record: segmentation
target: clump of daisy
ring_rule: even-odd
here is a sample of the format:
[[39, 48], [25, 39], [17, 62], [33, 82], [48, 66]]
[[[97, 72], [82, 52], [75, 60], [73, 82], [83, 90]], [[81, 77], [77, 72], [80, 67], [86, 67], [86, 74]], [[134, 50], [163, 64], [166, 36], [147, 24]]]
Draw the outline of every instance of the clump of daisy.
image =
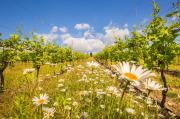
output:
[[23, 71], [23, 75], [29, 74], [33, 72], [34, 71], [36, 70], [33, 68], [29, 69], [24, 69]]
[[92, 68], [91, 70], [93, 74], [94, 67], [95, 68], [96, 68], [100, 66], [99, 63], [91, 61], [92, 62], [87, 62], [87, 65]]
[[50, 66], [54, 67], [58, 64], [55, 63], [51, 63]]
[[37, 106], [46, 104], [50, 101], [48, 100], [49, 98], [47, 94], [40, 94], [40, 96], [38, 97], [34, 97], [32, 100], [34, 105], [35, 105]]
[[45, 112], [43, 113], [44, 115], [43, 119], [49, 119], [54, 116], [55, 110], [56, 112], [55, 108], [48, 108], [44, 107], [41, 109]]
[[99, 67], [99, 63], [92, 61], [91, 62], [87, 62], [87, 65], [90, 67], [96, 67], [94, 68]]

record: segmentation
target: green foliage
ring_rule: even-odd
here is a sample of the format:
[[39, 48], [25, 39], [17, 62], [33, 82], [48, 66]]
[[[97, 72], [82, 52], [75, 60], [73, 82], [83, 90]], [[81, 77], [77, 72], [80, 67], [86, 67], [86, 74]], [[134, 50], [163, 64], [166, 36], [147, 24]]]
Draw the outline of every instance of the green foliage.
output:
[[18, 55], [21, 48], [20, 41], [21, 39], [19, 35], [17, 34], [12, 34], [9, 39], [3, 40], [0, 41], [0, 69], [2, 70], [6, 67], [7, 67], [8, 64], [11, 64], [11, 66], [14, 62], [15, 64], [15, 61], [20, 59], [19, 55]]
[[146, 28], [144, 33], [144, 37], [149, 40], [149, 46], [148, 53], [150, 57], [147, 58], [149, 59], [145, 62], [151, 67], [157, 65], [164, 69], [166, 65], [170, 64], [171, 62], [174, 58], [176, 54], [177, 45], [175, 41], [176, 37], [179, 35], [178, 33], [180, 29], [180, 25], [176, 23], [172, 23], [169, 25], [167, 25], [167, 20], [165, 20], [161, 17], [157, 16], [155, 16]]

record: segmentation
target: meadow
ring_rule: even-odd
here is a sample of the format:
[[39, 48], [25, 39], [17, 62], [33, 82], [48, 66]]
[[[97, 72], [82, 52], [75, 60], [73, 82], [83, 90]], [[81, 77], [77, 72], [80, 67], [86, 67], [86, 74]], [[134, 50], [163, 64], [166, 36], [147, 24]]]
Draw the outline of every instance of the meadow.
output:
[[[96, 65], [88, 65], [88, 63], [96, 63], [96, 62], [93, 58], [89, 58], [79, 61], [75, 61], [74, 63], [70, 63], [54, 65], [48, 64], [42, 66], [40, 72], [39, 79], [36, 79], [36, 73], [35, 71], [28, 73], [23, 73], [24, 69], [32, 68], [32, 63], [16, 63], [14, 67], [10, 67], [5, 71], [6, 85], [6, 91], [1, 95], [0, 106], [1, 106], [0, 113], [1, 118], [29, 119], [52, 118], [76, 119], [83, 118], [91, 119], [98, 118], [96, 119], [107, 118], [112, 119], [117, 118], [140, 119], [149, 118], [147, 119], [162, 118], [172, 118], [176, 115], [169, 111], [168, 114], [165, 114], [159, 105], [149, 96], [144, 95], [140, 92], [137, 92], [135, 88], [131, 85], [129, 85], [122, 100], [123, 88], [120, 82], [115, 75], [111, 73], [111, 71], [102, 66], [97, 63], [97, 67]], [[47, 103], [42, 104], [38, 105], [32, 101], [34, 97], [40, 98], [39, 95], [45, 95]], [[160, 91], [155, 91], [156, 94]], [[60, 72], [65, 71], [62, 73]]]

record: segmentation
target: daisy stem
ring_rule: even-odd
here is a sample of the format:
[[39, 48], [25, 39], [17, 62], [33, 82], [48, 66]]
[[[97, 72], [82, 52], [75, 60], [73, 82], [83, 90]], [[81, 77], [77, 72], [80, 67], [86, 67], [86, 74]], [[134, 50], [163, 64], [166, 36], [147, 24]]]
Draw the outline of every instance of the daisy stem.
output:
[[148, 98], [151, 92], [151, 90], [148, 90], [147, 96]]
[[126, 90], [128, 86], [130, 83], [131, 82], [127, 81], [124, 89], [120, 100], [121, 102], [123, 98]]
[[[148, 99], [151, 92], [151, 90], [148, 90], [146, 101], [146, 108], [145, 106], [146, 109], [144, 110], [148, 112]], [[146, 115], [146, 112], [143, 113]]]

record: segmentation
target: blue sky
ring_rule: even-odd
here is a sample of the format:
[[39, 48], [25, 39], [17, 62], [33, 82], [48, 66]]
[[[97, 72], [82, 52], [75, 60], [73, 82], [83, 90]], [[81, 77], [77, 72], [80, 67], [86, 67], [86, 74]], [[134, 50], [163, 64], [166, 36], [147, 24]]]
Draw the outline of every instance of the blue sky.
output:
[[[66, 26], [70, 29], [73, 29], [73, 26], [77, 23], [87, 23], [94, 27], [95, 31], [102, 31], [103, 27], [111, 22], [116, 25], [120, 25], [128, 24], [129, 27], [131, 27], [135, 24], [139, 24], [146, 20], [150, 19], [150, 15], [152, 10], [152, 5], [151, 0], [1, 0], [0, 11], [1, 11], [0, 20], [0, 32], [6, 36], [9, 34], [14, 32], [17, 27], [21, 27], [24, 33], [25, 32], [36, 30], [40, 32], [48, 32], [53, 25], [62, 26]], [[163, 16], [165, 11], [171, 8], [171, 4], [177, 0], [157, 0], [158, 3], [162, 11], [161, 13]]]
[[[151, 19], [152, 7], [152, 0], [1, 0], [0, 9], [1, 13], [0, 18], [0, 33], [3, 33], [3, 38], [7, 38], [10, 34], [15, 32], [17, 27], [20, 27], [24, 34], [30, 32], [34, 31], [40, 36], [44, 36], [48, 39], [52, 40], [57, 39], [60, 41], [56, 41], [70, 46], [72, 42], [77, 45], [71, 46], [75, 49], [84, 49], [84, 51], [96, 51], [101, 49], [108, 44], [110, 44], [114, 41], [105, 41], [112, 38], [112, 32], [117, 33], [119, 37], [124, 37], [122, 36], [128, 35], [134, 25], [139, 25], [146, 21], [147, 22]], [[164, 15], [171, 10], [173, 1], [174, 3], [177, 0], [156, 0], [161, 9], [159, 14], [163, 16]], [[74, 26], [78, 24], [83, 27], [88, 25], [88, 28], [82, 29], [76, 29]], [[68, 30], [63, 33], [58, 29], [64, 27]], [[87, 45], [94, 43], [94, 46]], [[55, 31], [52, 33], [53, 28]], [[81, 43], [82, 47], [79, 45]]]

